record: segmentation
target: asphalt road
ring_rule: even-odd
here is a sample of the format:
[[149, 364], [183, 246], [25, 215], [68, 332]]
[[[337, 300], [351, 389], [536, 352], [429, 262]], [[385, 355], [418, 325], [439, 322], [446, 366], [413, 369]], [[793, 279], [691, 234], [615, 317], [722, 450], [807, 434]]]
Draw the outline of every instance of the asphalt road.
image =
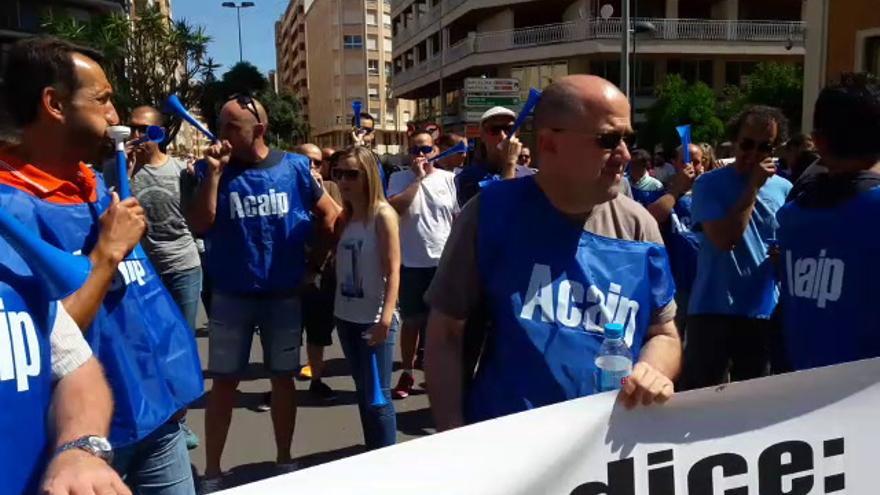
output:
[[[338, 398], [330, 403], [314, 399], [308, 392], [309, 381], [297, 381], [298, 410], [293, 445], [293, 454], [301, 469], [360, 453], [365, 450], [354, 391], [354, 383], [349, 374], [347, 363], [334, 333], [334, 344], [326, 350], [325, 382], [338, 392]], [[261, 395], [271, 389], [262, 363], [262, 351], [259, 340], [255, 338], [251, 352], [251, 365], [240, 387], [222, 463], [223, 470], [229, 473], [227, 479], [229, 487], [261, 479], [278, 474], [274, 465], [276, 454], [271, 419], [268, 412], [255, 412], [254, 408], [260, 401]], [[398, 414], [398, 443], [436, 432], [429, 412], [427, 394], [422, 393], [394, 403]], [[189, 411], [187, 422], [202, 441], [200, 446], [190, 452], [194, 468], [200, 475], [204, 470], [205, 462], [204, 439], [204, 400], [200, 400]], [[199, 313], [197, 339], [203, 366], [207, 363], [208, 340], [204, 312]], [[423, 375], [416, 370], [416, 384], [422, 383]], [[392, 385], [396, 384], [400, 371], [393, 374]], [[205, 390], [210, 390], [211, 380], [206, 379]], [[306, 357], [303, 348], [300, 362], [305, 363]], [[399, 350], [395, 367], [399, 367]]]

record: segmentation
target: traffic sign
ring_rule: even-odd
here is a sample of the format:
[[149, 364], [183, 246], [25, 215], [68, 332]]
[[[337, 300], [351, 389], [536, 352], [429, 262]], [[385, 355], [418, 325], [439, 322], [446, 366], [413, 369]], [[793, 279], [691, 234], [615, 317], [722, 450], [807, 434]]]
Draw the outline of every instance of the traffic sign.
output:
[[510, 107], [520, 105], [520, 96], [467, 96], [465, 99], [465, 107], [483, 107], [488, 108], [496, 106], [501, 106]]
[[508, 78], [466, 78], [464, 82], [464, 93], [519, 93], [520, 89], [519, 80]]

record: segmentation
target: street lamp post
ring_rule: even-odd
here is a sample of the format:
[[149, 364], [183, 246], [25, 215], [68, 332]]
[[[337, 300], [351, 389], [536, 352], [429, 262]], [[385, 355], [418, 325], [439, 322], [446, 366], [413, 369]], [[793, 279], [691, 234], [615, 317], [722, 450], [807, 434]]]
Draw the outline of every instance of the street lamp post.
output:
[[247, 8], [255, 6], [254, 2], [244, 1], [239, 5], [234, 2], [224, 2], [220, 5], [223, 7], [230, 8], [235, 8], [237, 13], [238, 28], [239, 46], [240, 58], [240, 62], [243, 61], [242, 37], [241, 32], [241, 21], [240, 12], [242, 8]]

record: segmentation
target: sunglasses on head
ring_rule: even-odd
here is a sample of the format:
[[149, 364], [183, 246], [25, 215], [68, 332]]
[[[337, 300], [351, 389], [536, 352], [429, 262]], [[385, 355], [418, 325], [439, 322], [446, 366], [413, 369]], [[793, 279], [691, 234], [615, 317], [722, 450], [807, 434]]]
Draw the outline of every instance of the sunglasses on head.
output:
[[505, 134], [510, 135], [513, 128], [513, 124], [504, 124], [502, 125], [497, 125], [487, 126], [486, 128], [489, 134], [497, 136], [501, 134], [502, 130]]
[[246, 94], [234, 94], [229, 97], [227, 101], [236, 101], [240, 105], [249, 111], [256, 119], [258, 123], [263, 124], [261, 119], [254, 99], [250, 95]]
[[332, 169], [331, 176], [335, 181], [346, 180], [352, 181], [356, 180], [360, 177], [361, 171], [354, 169], [337, 169]]
[[774, 148], [773, 144], [769, 141], [758, 143], [754, 140], [750, 138], [744, 138], [739, 142], [739, 146], [742, 151], [748, 152], [756, 149], [762, 153], [772, 153]]
[[433, 152], [434, 148], [431, 146], [414, 146], [409, 149], [409, 153], [414, 156], [417, 156], [421, 154], [427, 155]]

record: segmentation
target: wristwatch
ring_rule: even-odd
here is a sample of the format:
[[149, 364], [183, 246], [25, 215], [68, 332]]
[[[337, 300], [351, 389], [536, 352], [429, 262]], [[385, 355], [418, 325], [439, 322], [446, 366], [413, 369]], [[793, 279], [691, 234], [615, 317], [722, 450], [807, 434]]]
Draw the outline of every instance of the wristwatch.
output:
[[56, 456], [68, 450], [75, 449], [79, 449], [89, 453], [111, 464], [113, 457], [113, 450], [111, 445], [107, 439], [100, 436], [89, 435], [84, 436], [60, 446], [55, 453]]

